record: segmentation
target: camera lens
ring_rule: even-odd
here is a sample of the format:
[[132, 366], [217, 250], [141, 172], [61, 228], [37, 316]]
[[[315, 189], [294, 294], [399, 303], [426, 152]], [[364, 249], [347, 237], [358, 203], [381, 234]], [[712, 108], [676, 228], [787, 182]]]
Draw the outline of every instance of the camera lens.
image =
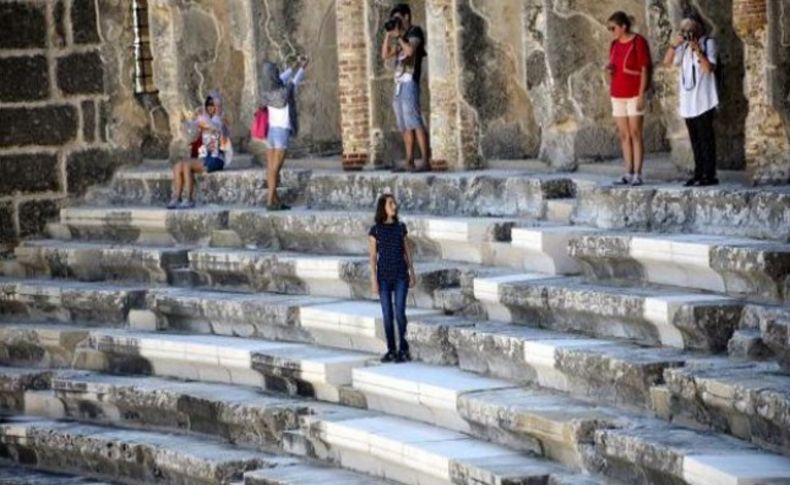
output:
[[384, 25], [384, 29], [387, 31], [391, 31], [397, 28], [400, 24], [400, 23], [399, 19], [395, 18], [390, 18], [392, 19], [387, 20]]

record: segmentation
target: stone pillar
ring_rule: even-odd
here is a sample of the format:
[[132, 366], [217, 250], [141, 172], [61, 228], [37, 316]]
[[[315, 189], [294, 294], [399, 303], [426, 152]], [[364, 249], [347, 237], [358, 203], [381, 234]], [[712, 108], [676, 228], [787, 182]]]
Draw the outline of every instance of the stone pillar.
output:
[[767, 5], [765, 0], [733, 0], [733, 24], [744, 46], [744, 60], [745, 70], [744, 93], [749, 102], [749, 108], [745, 128], [745, 155], [747, 167], [756, 183], [765, 183], [775, 181], [786, 181], [788, 177], [788, 152], [790, 148], [783, 124], [782, 117], [772, 104], [770, 97], [770, 83], [768, 67], [772, 64], [768, 57], [768, 30]]
[[436, 170], [452, 169], [457, 170], [479, 167], [483, 162], [480, 154], [476, 115], [464, 101], [460, 87], [460, 79], [463, 73], [460, 64], [460, 50], [457, 0], [426, 0], [426, 34], [430, 44], [428, 51], [428, 61], [430, 65], [429, 80], [429, 88], [431, 93], [430, 108], [430, 135], [432, 147], [432, 167]]
[[339, 86], [340, 110], [342, 141], [342, 161], [344, 170], [360, 170], [368, 163], [370, 144], [370, 117], [369, 106], [370, 102], [367, 59], [368, 45], [365, 19], [366, 15], [365, 0], [338, 0], [336, 4], [336, 14]]

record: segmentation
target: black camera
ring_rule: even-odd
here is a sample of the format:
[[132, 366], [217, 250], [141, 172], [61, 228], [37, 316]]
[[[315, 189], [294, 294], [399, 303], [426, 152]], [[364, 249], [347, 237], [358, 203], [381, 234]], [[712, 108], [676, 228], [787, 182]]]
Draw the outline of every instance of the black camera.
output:
[[696, 37], [694, 32], [690, 31], [684, 31], [682, 34], [683, 39], [688, 42], [696, 40]]
[[384, 23], [384, 27], [385, 31], [389, 32], [394, 30], [396, 29], [400, 29], [401, 25], [401, 21], [400, 18], [396, 17], [392, 17]]

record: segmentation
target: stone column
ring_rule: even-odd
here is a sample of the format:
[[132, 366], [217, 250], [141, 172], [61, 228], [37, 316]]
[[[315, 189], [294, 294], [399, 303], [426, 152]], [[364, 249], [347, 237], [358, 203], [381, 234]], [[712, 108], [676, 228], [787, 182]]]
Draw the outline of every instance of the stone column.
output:
[[368, 163], [370, 144], [370, 121], [369, 106], [370, 102], [367, 59], [368, 45], [366, 27], [365, 0], [338, 0], [336, 4], [336, 13], [339, 89], [342, 142], [342, 161], [344, 170], [360, 170]]
[[457, 0], [426, 0], [426, 34], [430, 44], [428, 51], [430, 100], [430, 135], [432, 147], [432, 167], [436, 170], [460, 170], [479, 167], [483, 162], [480, 154], [477, 121], [475, 113], [465, 102], [461, 93], [460, 80], [463, 73], [459, 62], [460, 50]]
[[[749, 108], [745, 128], [745, 154], [747, 167], [755, 182], [760, 183], [786, 180], [788, 176], [788, 152], [790, 145], [786, 136], [781, 115], [772, 105], [770, 98], [770, 82], [768, 70], [771, 63], [768, 57], [768, 32], [767, 5], [765, 0], [733, 0], [733, 21], [736, 31], [744, 44], [744, 60], [745, 70], [744, 93], [749, 102]], [[770, 2], [776, 4], [775, 8], [779, 8], [778, 2]]]

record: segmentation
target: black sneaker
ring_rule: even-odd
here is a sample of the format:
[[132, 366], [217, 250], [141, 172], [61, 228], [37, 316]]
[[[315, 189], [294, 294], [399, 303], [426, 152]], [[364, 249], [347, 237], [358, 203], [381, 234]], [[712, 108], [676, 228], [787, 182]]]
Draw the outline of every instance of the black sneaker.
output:
[[391, 351], [389, 351], [379, 360], [383, 363], [387, 363], [391, 362], [396, 361], [397, 358], [395, 353]]
[[715, 177], [711, 178], [705, 178], [699, 181], [698, 185], [701, 186], [709, 186], [718, 185], [719, 183], [718, 179]]
[[410, 362], [412, 359], [409, 350], [404, 350], [406, 351], [401, 351], [399, 352], [397, 357], [396, 362]]
[[688, 187], [695, 186], [700, 184], [700, 180], [696, 178], [691, 178], [684, 183], [683, 186]]

